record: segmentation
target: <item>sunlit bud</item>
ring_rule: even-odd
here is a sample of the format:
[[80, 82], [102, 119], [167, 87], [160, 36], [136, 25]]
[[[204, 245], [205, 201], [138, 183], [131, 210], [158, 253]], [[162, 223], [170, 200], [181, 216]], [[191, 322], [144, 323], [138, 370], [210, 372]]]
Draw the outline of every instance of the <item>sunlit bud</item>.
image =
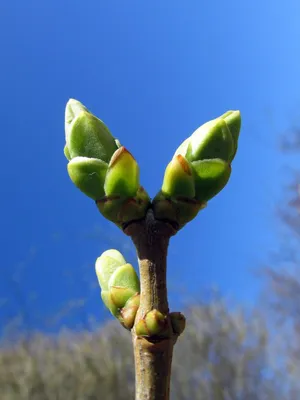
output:
[[135, 319], [140, 303], [140, 294], [137, 294], [133, 296], [126, 302], [125, 306], [119, 311], [123, 320], [123, 324], [127, 329], [131, 329], [133, 327]]
[[134, 197], [136, 194], [139, 187], [139, 169], [138, 165], [136, 161], [131, 154], [131, 153], [126, 150], [125, 147], [120, 147], [113, 155], [110, 161], [108, 168], [104, 185], [105, 194], [109, 197], [111, 196], [130, 197]]
[[139, 300], [140, 284], [139, 279], [132, 265], [127, 263], [121, 253], [116, 250], [112, 249], [104, 252], [96, 261], [95, 269], [101, 289], [101, 296], [105, 305], [110, 311], [120, 322], [125, 328], [130, 329], [132, 328], [139, 305]]
[[230, 164], [220, 159], [214, 159], [210, 160], [206, 160], [193, 162], [192, 165], [194, 171], [196, 194], [196, 200], [206, 202], [217, 194], [224, 188], [228, 181], [230, 177], [231, 173], [231, 169]]
[[154, 309], [146, 314], [146, 316], [137, 323], [135, 327], [135, 331], [138, 336], [144, 336], [148, 337], [157, 336], [165, 336], [167, 332], [167, 317], [157, 310]]
[[79, 189], [88, 196], [95, 200], [101, 198], [105, 195], [104, 188], [104, 184], [106, 173], [107, 173], [108, 165], [99, 159], [83, 157], [76, 157], [69, 162], [67, 167], [69, 175], [72, 181], [75, 185]]
[[114, 138], [109, 131], [105, 124], [99, 119], [90, 113], [83, 110], [74, 120], [70, 126], [67, 144], [71, 158], [81, 156], [99, 159], [107, 163], [109, 163], [114, 153], [118, 148]]
[[162, 191], [164, 195], [172, 197], [180, 196], [184, 196], [192, 199], [195, 195], [195, 186], [192, 169], [187, 160], [181, 154], [175, 156], [166, 168], [162, 187]]
[[111, 276], [117, 268], [121, 266], [127, 264], [123, 256], [119, 251], [114, 249], [111, 249], [103, 252], [101, 256], [97, 258], [95, 267], [97, 276], [99, 281], [99, 283], [102, 289], [107, 290], [108, 288], [108, 282]]

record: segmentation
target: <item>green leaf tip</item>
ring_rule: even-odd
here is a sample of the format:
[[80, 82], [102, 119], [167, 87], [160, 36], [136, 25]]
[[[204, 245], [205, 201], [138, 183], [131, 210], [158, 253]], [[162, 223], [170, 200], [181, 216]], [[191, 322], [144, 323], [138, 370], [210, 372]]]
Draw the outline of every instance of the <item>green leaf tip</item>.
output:
[[69, 100], [66, 105], [65, 112], [65, 135], [66, 143], [68, 143], [68, 139], [71, 125], [74, 120], [82, 111], [85, 111], [89, 112], [87, 108], [81, 103], [78, 101], [74, 99], [69, 99]]
[[120, 252], [114, 249], [111, 249], [104, 252], [96, 261], [95, 268], [101, 290], [101, 296], [105, 305], [110, 311], [112, 315], [116, 317], [125, 328], [130, 329], [132, 328], [139, 305], [140, 295], [140, 284], [139, 279], [132, 265], [126, 262], [124, 258]]
[[241, 128], [241, 114], [239, 110], [231, 111], [233, 110], [231, 110], [222, 115], [220, 118], [224, 119], [231, 133], [233, 139], [234, 145], [234, 151], [232, 155], [232, 159], [230, 160], [233, 160], [236, 154], [238, 146], [238, 141]]
[[69, 177], [76, 187], [89, 197], [96, 201], [99, 210], [105, 218], [113, 222], [121, 228], [127, 222], [143, 218], [150, 205], [150, 198], [140, 185], [139, 178], [139, 167], [136, 161], [129, 151], [113, 136], [104, 122], [91, 113], [84, 105], [77, 100], [71, 98], [67, 103], [65, 111], [65, 135], [66, 143], [64, 149], [65, 156], [69, 162], [68, 167]]
[[180, 228], [195, 218], [199, 211], [205, 207], [208, 201], [218, 194], [227, 184], [231, 175], [231, 164], [236, 154], [241, 126], [241, 115], [239, 110], [230, 110], [219, 117], [207, 122], [199, 127], [196, 131], [179, 146], [165, 171], [163, 183], [160, 191], [155, 197], [153, 201], [153, 206], [155, 217], [162, 220], [169, 220]]
[[235, 142], [236, 144], [238, 140], [241, 127], [241, 114], [239, 110], [230, 110], [223, 114], [220, 118], [224, 119], [230, 131]]
[[233, 139], [225, 120], [218, 118], [208, 122], [196, 130], [190, 137], [190, 150], [187, 154], [187, 159], [192, 162], [193, 161], [208, 159], [220, 158], [228, 162], [234, 151], [234, 146]]
[[195, 186], [193, 176], [192, 168], [188, 161], [182, 155], [178, 154], [178, 155], [174, 157], [167, 167], [165, 173], [162, 188], [162, 192], [167, 196], [184, 196], [192, 199], [195, 195]]
[[71, 158], [71, 157], [67, 144], [64, 146], [64, 154], [68, 161], [69, 160], [70, 162]]
[[139, 186], [139, 169], [138, 165], [136, 161], [129, 151], [124, 147], [120, 147], [113, 155], [110, 161], [108, 168], [104, 185], [104, 188], [106, 196], [118, 196], [126, 198], [130, 198], [134, 197], [137, 193]]
[[67, 144], [72, 158], [79, 156], [82, 156], [92, 158], [96, 158], [105, 162], [108, 163], [114, 153], [118, 148], [115, 139], [111, 134], [105, 124], [98, 118], [86, 111], [82, 111], [73, 121], [70, 128]]

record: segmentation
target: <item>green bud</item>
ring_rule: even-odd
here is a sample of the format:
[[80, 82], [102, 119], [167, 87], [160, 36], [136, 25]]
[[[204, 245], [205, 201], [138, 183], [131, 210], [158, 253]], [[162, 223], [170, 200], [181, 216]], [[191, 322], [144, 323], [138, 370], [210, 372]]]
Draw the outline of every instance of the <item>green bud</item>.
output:
[[116, 250], [112, 249], [103, 253], [96, 261], [96, 272], [101, 289], [101, 296], [105, 305], [126, 329], [131, 329], [134, 323], [136, 313], [139, 306], [140, 296], [139, 298], [140, 286], [139, 279], [132, 265], [127, 263], [121, 253]]
[[193, 219], [201, 209], [205, 207], [207, 202], [224, 188], [230, 178], [231, 170], [231, 163], [237, 151], [237, 145], [241, 124], [241, 117], [239, 111], [229, 111], [221, 116], [202, 125], [188, 138], [178, 147], [172, 160], [166, 168], [163, 184], [161, 190], [156, 196], [153, 201], [153, 207], [156, 218], [162, 220], [169, 220], [176, 224], [180, 228]]
[[80, 156], [99, 159], [107, 163], [109, 163], [114, 152], [118, 149], [115, 140], [104, 123], [98, 118], [86, 111], [82, 111], [74, 120], [71, 125], [67, 143], [70, 154], [72, 158]]
[[88, 196], [95, 200], [101, 198], [105, 195], [104, 188], [104, 184], [106, 173], [107, 173], [108, 165], [99, 159], [83, 157], [76, 157], [70, 161], [67, 167], [69, 175], [72, 181], [75, 185], [79, 189]]
[[150, 335], [155, 335], [161, 333], [166, 330], [167, 326], [167, 317], [157, 310], [153, 310], [146, 314], [145, 318], [145, 322], [147, 326], [147, 328], [150, 333]]
[[97, 158], [109, 164], [109, 162], [114, 152], [117, 150], [118, 146], [115, 138], [111, 134], [108, 128], [101, 120], [96, 117], [82, 104], [78, 100], [70, 99], [66, 105], [65, 116], [65, 130], [66, 144], [68, 151], [69, 159], [79, 156], [93, 158]]
[[70, 162], [71, 158], [71, 154], [70, 156], [69, 150], [67, 144], [64, 146], [64, 154], [68, 161], [69, 160]]
[[65, 117], [66, 144], [64, 148], [64, 154], [69, 161], [68, 170], [71, 180], [85, 194], [95, 200], [98, 208], [104, 217], [113, 222], [121, 228], [125, 223], [143, 218], [151, 203], [148, 195], [139, 183], [139, 166], [133, 157], [110, 132], [106, 125], [77, 100], [70, 99], [66, 106]]
[[175, 334], [179, 336], [184, 330], [186, 325], [186, 321], [185, 317], [182, 313], [178, 312], [173, 312], [169, 314], [171, 321], [171, 323], [172, 327]]
[[132, 329], [135, 319], [140, 303], [140, 294], [135, 294], [137, 295], [132, 296], [126, 303], [124, 307], [121, 309], [120, 313], [123, 320], [123, 325], [128, 329]]
[[108, 289], [108, 284], [109, 280], [116, 269], [127, 263], [124, 258], [120, 252], [114, 249], [111, 249], [103, 252], [101, 256], [97, 258], [96, 263], [96, 272], [101, 289], [106, 290]]
[[78, 101], [74, 99], [70, 99], [67, 103], [65, 111], [65, 135], [66, 143], [68, 144], [69, 137], [71, 124], [78, 115], [83, 111], [89, 112], [89, 111], [83, 104]]
[[105, 218], [113, 222], [118, 226], [121, 227], [128, 222], [141, 219], [145, 217], [147, 211], [150, 205], [150, 199], [146, 191], [140, 186], [135, 197], [129, 198], [123, 198], [119, 196], [114, 196], [106, 197], [102, 199], [96, 201], [97, 206], [99, 210]]
[[241, 126], [241, 116], [239, 111], [229, 111], [221, 116], [202, 125], [188, 138], [179, 146], [174, 155], [180, 154], [186, 157], [187, 161], [197, 161], [207, 159], [219, 158], [225, 161], [232, 161], [236, 152], [238, 139]]
[[167, 167], [165, 173], [162, 188], [162, 193], [167, 196], [173, 197], [180, 196], [184, 196], [188, 198], [193, 198], [195, 195], [195, 185], [192, 171], [191, 167], [186, 159], [182, 155], [178, 154], [178, 155], [174, 157]]
[[234, 143], [229, 129], [225, 121], [220, 118], [208, 122], [200, 127], [191, 135], [188, 149], [187, 150], [186, 158], [190, 161], [219, 158], [228, 161], [234, 152]]
[[139, 187], [139, 169], [138, 165], [136, 161], [131, 154], [131, 153], [126, 150], [125, 147], [120, 147], [114, 154], [110, 161], [107, 172], [105, 181], [104, 188], [106, 196], [119, 196], [125, 198], [134, 197], [136, 194]]
[[[136, 272], [131, 264], [128, 263], [119, 267], [114, 271], [109, 280], [108, 285], [109, 289], [112, 294], [112, 298], [114, 293], [114, 295], [119, 307], [124, 307], [128, 299], [134, 294], [139, 293], [140, 289], [140, 285], [138, 276], [137, 276]], [[123, 288], [127, 290], [126, 293], [124, 290], [122, 293], [111, 289], [114, 288]], [[123, 299], [122, 304], [120, 304], [120, 300], [121, 296]], [[130, 293], [131, 290], [131, 295], [129, 295]]]
[[101, 297], [104, 304], [109, 310], [113, 316], [119, 319], [119, 317], [120, 313], [118, 308], [112, 301], [110, 292], [102, 290], [101, 293]]
[[111, 299], [114, 305], [119, 309], [123, 308], [126, 303], [133, 295], [137, 294], [136, 292], [129, 288], [123, 287], [111, 286], [110, 289], [110, 293]]
[[141, 336], [150, 337], [156, 336], [165, 337], [167, 333], [167, 317], [157, 310], [154, 309], [146, 314], [146, 316], [137, 323], [135, 327], [135, 331], [137, 336]]
[[227, 163], [222, 160], [218, 159], [213, 159], [211, 160], [206, 160], [193, 162], [192, 165], [194, 172], [196, 192], [196, 199], [201, 202], [206, 202], [212, 198], [224, 188], [230, 178], [231, 170], [230, 164]]
[[220, 117], [220, 118], [224, 119], [231, 133], [233, 139], [234, 145], [234, 152], [230, 161], [234, 159], [237, 150], [238, 144], [238, 140], [240, 132], [241, 126], [241, 116], [240, 111], [228, 111]]
[[173, 157], [176, 157], [177, 155], [181, 155], [185, 157], [190, 149], [190, 137], [184, 140], [184, 141], [177, 149]]
[[153, 200], [153, 208], [154, 214], [156, 219], [161, 220], [167, 220], [172, 222], [178, 225], [178, 229], [182, 228], [185, 224], [189, 222], [195, 218], [199, 211], [206, 207], [206, 202], [198, 200], [194, 198], [187, 198], [180, 196], [169, 198], [165, 197], [163, 193], [159, 192]]

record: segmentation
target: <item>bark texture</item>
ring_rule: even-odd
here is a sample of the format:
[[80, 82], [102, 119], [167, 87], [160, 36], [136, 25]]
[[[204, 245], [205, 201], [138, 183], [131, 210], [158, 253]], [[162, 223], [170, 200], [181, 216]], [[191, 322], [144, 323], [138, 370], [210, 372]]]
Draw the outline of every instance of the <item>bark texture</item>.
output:
[[143, 337], [137, 336], [135, 332], [135, 328], [132, 329], [132, 336], [134, 349], [136, 382], [136, 400], [169, 400], [171, 369], [173, 349], [177, 336], [174, 334], [169, 316], [169, 312], [166, 277], [167, 267], [167, 254], [170, 237], [176, 234], [177, 230], [169, 223], [155, 220], [151, 208], [147, 214], [145, 220], [133, 222], [124, 229], [124, 232], [131, 237], [136, 248], [139, 264], [141, 288], [140, 306], [135, 321], [135, 325], [144, 318], [147, 313], [155, 309], [167, 316], [167, 334], [162, 337], [157, 336]]

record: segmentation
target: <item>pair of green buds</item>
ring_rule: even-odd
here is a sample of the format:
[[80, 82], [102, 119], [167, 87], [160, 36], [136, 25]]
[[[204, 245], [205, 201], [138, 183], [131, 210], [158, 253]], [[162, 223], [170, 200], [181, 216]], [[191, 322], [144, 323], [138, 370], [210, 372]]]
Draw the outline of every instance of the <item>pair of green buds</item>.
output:
[[[126, 329], [131, 330], [134, 325], [135, 319], [140, 303], [140, 284], [139, 279], [132, 265], [126, 262], [122, 254], [116, 250], [112, 249], [104, 252], [96, 261], [96, 272], [101, 289], [101, 296], [104, 303], [111, 313]], [[139, 320], [135, 327], [135, 333], [139, 336], [151, 337], [156, 336], [163, 337], [168, 333], [167, 316], [156, 310], [152, 310]], [[179, 335], [182, 333], [185, 327], [185, 318], [180, 312], [174, 312], [169, 314], [174, 334]]]
[[129, 222], [144, 218], [149, 208], [153, 209], [156, 219], [171, 221], [179, 229], [194, 218], [202, 208], [206, 206], [207, 202], [224, 188], [230, 178], [231, 170], [231, 164], [236, 154], [241, 123], [240, 111], [229, 111], [220, 117], [210, 121], [201, 126], [187, 139], [180, 145], [166, 169], [161, 189], [152, 202], [147, 193], [140, 184], [139, 177], [139, 167], [136, 161], [129, 151], [112, 135], [106, 125], [78, 101], [71, 99], [66, 105], [65, 121], [66, 144], [64, 150], [65, 155], [69, 161], [68, 166], [68, 172], [71, 179], [76, 186], [88, 196], [95, 200], [98, 207], [103, 216], [122, 228]]
[[188, 138], [182, 143], [176, 151], [171, 162], [166, 167], [163, 183], [161, 190], [154, 199], [153, 202], [155, 213], [157, 219], [166, 219], [177, 222], [180, 228], [194, 218], [198, 213], [202, 209], [206, 206], [207, 202], [222, 190], [229, 180], [231, 173], [231, 164], [237, 151], [238, 140], [241, 124], [240, 111], [229, 111], [220, 117], [210, 121], [202, 125]]
[[73, 183], [85, 194], [95, 200], [98, 207], [103, 216], [120, 226], [131, 220], [143, 218], [150, 203], [149, 196], [139, 184], [139, 167], [132, 155], [113, 137], [105, 124], [91, 113], [78, 101], [70, 99], [66, 106], [65, 117], [65, 130], [66, 144], [64, 150], [65, 155], [68, 160], [68, 173]]

